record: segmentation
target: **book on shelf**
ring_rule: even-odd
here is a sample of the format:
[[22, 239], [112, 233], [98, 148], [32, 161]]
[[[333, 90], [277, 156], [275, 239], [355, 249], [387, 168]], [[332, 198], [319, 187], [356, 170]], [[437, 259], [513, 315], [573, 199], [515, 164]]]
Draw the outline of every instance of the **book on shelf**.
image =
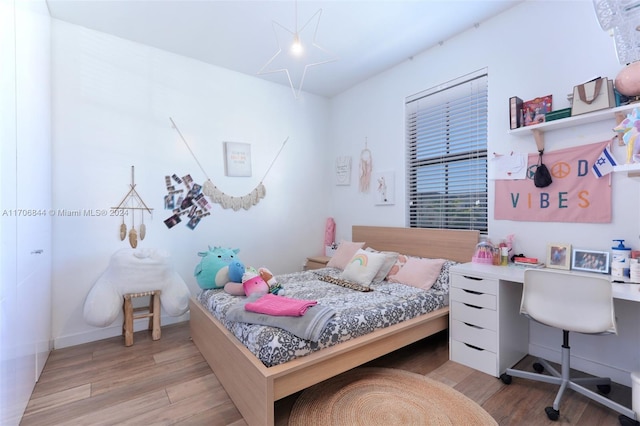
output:
[[521, 262], [515, 261], [511, 264], [515, 267], [522, 268], [545, 268], [546, 264], [542, 262], [534, 262], [536, 263], [528, 262]]
[[514, 262], [527, 263], [538, 263], [538, 258], [533, 257], [519, 256], [514, 256], [513, 260]]
[[522, 107], [523, 103], [522, 99], [516, 96], [512, 96], [509, 100], [510, 127], [511, 130], [518, 128], [522, 126]]
[[526, 127], [527, 126], [542, 123], [546, 121], [545, 116], [548, 113], [552, 111], [552, 95], [548, 95], [546, 96], [540, 97], [527, 101], [523, 102], [522, 109], [522, 121]]

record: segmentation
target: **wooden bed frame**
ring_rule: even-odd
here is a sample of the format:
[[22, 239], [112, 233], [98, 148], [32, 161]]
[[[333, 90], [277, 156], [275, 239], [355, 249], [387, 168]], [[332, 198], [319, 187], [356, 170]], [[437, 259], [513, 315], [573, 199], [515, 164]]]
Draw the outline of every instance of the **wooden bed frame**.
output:
[[[277, 366], [267, 367], [245, 347], [213, 316], [193, 297], [190, 302], [190, 321], [191, 337], [249, 426], [274, 425], [274, 402], [280, 399], [436, 333], [448, 328], [448, 306], [421, 316], [322, 350]], [[432, 258], [443, 258], [464, 262], [470, 261], [479, 237], [479, 231], [442, 230], [409, 228], [354, 226], [352, 230], [352, 241], [365, 241], [366, 245], [379, 250], [388, 250], [410, 255]]]

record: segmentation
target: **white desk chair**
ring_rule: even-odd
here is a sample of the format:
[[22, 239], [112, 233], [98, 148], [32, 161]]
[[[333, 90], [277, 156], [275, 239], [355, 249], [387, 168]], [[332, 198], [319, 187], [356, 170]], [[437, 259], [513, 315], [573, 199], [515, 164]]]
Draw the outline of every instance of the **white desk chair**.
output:
[[[612, 285], [606, 276], [573, 274], [545, 269], [527, 269], [524, 274], [524, 281], [520, 312], [539, 323], [563, 330], [563, 338], [561, 358], [561, 374], [544, 359], [539, 359], [534, 365], [535, 373], [512, 369], [507, 369], [500, 379], [506, 384], [510, 384], [512, 376], [561, 385], [552, 406], [544, 408], [550, 420], [558, 420], [560, 401], [567, 387], [622, 414], [619, 421], [623, 424], [637, 424], [635, 412], [581, 385], [595, 385], [602, 393], [607, 394], [611, 390], [609, 378], [570, 378], [570, 356], [569, 331], [590, 334], [600, 334], [617, 333], [612, 293]], [[540, 374], [546, 369], [551, 375]]]

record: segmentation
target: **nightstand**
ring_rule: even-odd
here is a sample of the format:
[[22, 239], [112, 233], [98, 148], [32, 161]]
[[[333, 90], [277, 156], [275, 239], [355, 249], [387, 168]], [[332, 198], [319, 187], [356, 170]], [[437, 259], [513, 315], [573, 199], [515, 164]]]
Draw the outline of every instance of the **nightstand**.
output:
[[312, 270], [326, 267], [328, 262], [331, 258], [327, 256], [317, 256], [313, 257], [308, 257], [305, 264], [304, 269], [305, 270]]

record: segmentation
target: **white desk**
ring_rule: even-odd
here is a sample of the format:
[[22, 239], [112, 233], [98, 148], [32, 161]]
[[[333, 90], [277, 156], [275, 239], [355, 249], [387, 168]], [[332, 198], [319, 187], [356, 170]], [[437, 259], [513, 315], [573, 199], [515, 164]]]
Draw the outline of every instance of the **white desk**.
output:
[[[498, 266], [470, 263], [453, 266], [450, 270], [451, 276], [450, 311], [450, 359], [497, 377], [529, 353], [529, 332], [528, 319], [519, 313], [521, 295], [524, 278], [524, 268], [513, 266]], [[640, 302], [640, 284], [612, 283], [614, 299]], [[593, 275], [589, 273], [559, 270], [559, 272], [570, 274]]]
[[[508, 266], [498, 266], [473, 263], [464, 263], [466, 264], [457, 265], [451, 268], [451, 272], [508, 281], [522, 284], [524, 281], [524, 268], [512, 265]], [[613, 290], [613, 298], [618, 299], [640, 302], [640, 284], [632, 284], [612, 282]], [[596, 274], [584, 272], [555, 270], [554, 271], [585, 275], [595, 275], [602, 276], [602, 274]]]

